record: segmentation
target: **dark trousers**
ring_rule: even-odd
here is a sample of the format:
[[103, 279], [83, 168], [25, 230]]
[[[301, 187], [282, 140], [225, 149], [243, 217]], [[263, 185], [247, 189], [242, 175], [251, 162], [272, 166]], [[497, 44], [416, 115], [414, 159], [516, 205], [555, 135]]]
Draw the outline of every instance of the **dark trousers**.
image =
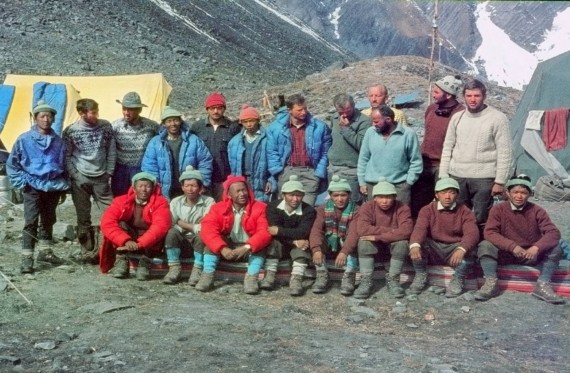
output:
[[52, 236], [53, 226], [56, 221], [56, 209], [62, 192], [57, 191], [51, 192], [46, 192], [34, 189], [28, 185], [23, 189], [24, 209], [24, 226], [22, 240], [22, 249], [33, 251], [37, 239], [42, 240], [51, 240]]
[[192, 257], [193, 251], [204, 253], [205, 244], [204, 244], [198, 235], [187, 236], [183, 234], [176, 228], [171, 228], [168, 232], [165, 239], [165, 248], [181, 248], [181, 257]]
[[72, 198], [76, 210], [78, 229], [87, 229], [92, 225], [91, 218], [91, 196], [102, 211], [111, 204], [113, 197], [109, 183], [109, 177], [105, 174], [98, 177], [88, 177], [84, 175], [80, 175], [78, 179], [72, 179], [71, 183], [72, 189]]
[[494, 179], [490, 178], [461, 178], [453, 176], [452, 177], [459, 182], [460, 189], [457, 200], [457, 203], [464, 203], [470, 208], [472, 208], [476, 217], [477, 223], [481, 226], [485, 225], [493, 201], [491, 193], [494, 182]]
[[283, 242], [274, 238], [271, 243], [266, 250], [267, 250], [267, 258], [272, 259], [282, 259], [290, 257], [292, 261], [296, 261], [304, 263], [309, 263], [312, 259], [312, 254], [310, 249], [304, 250], [299, 249], [291, 242]]
[[435, 185], [437, 181], [439, 173], [439, 167], [424, 167], [424, 168], [418, 180], [414, 184], [411, 189], [411, 206], [412, 216], [416, 219], [421, 208], [427, 205], [434, 200], [435, 194]]
[[136, 173], [140, 172], [140, 167], [136, 166], [128, 166], [117, 163], [115, 167], [114, 173], [111, 182], [111, 188], [112, 192], [115, 197], [122, 195], [127, 194], [128, 190], [132, 183], [131, 182], [132, 178]]

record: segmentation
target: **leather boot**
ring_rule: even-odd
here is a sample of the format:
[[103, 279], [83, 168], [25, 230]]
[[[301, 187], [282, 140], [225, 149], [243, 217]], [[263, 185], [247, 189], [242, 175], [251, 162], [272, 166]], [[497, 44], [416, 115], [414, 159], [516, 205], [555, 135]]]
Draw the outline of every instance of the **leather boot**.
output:
[[163, 279], [163, 283], [168, 284], [175, 284], [179, 282], [182, 274], [181, 264], [171, 264], [173, 265], [169, 265], [169, 270], [168, 272]]
[[325, 292], [327, 290], [329, 283], [329, 278], [328, 271], [326, 270], [321, 270], [316, 272], [316, 279], [313, 285], [312, 286], [312, 292], [316, 294], [320, 294]]
[[150, 279], [150, 275], [151, 259], [143, 255], [140, 259], [136, 271], [136, 279], [139, 281], [146, 281]]

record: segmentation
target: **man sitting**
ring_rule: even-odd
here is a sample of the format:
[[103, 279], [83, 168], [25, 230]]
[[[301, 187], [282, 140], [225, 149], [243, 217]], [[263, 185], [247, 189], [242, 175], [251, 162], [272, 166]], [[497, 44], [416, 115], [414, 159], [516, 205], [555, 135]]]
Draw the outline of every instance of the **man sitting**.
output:
[[136, 273], [137, 280], [144, 281], [150, 278], [151, 257], [161, 254], [164, 243], [164, 239], [172, 224], [171, 216], [168, 202], [161, 194], [160, 185], [156, 184], [156, 178], [152, 175], [145, 172], [141, 172], [134, 175], [132, 179], [132, 185], [128, 190], [127, 194], [114, 198], [111, 204], [104, 212], [101, 219], [101, 229], [104, 236], [103, 243], [100, 253], [100, 267], [102, 272], [106, 273], [113, 267], [113, 276], [117, 278], [127, 278], [129, 273], [128, 253], [136, 253], [141, 255]]

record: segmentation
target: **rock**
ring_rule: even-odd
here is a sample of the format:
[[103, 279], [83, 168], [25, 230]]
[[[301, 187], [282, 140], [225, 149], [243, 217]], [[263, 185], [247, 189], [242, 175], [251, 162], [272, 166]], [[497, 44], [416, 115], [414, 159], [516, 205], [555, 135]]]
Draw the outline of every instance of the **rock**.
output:
[[470, 312], [470, 307], [468, 306], [462, 306], [461, 309], [463, 312], [468, 313]]
[[435, 315], [433, 313], [429, 312], [424, 315], [424, 320], [427, 321], [431, 321], [435, 320]]
[[360, 353], [360, 358], [366, 358], [368, 357], [368, 353]]
[[396, 302], [396, 305], [392, 308], [392, 312], [398, 314], [405, 313], [407, 310], [407, 306], [404, 304], [400, 302]]
[[76, 233], [73, 225], [67, 224], [60, 222], [56, 222], [53, 228], [53, 237], [58, 240], [61, 241], [72, 241], [76, 239]]
[[362, 306], [366, 303], [364, 299], [359, 299], [351, 297], [349, 298], [347, 298], [347, 303], [352, 306]]
[[98, 302], [100, 303], [89, 304], [78, 308], [78, 310], [88, 313], [103, 314], [131, 308], [135, 307], [133, 305], [123, 304], [118, 304], [110, 302]]
[[25, 280], [36, 280], [36, 277], [32, 274], [26, 274], [23, 276]]
[[378, 313], [372, 309], [368, 307], [358, 306], [353, 306], [352, 308], [351, 306], [351, 311], [357, 314], [360, 314], [368, 318], [375, 318], [380, 317]]
[[406, 299], [410, 301], [417, 301], [418, 297], [416, 294], [411, 294], [406, 296]]
[[8, 282], [1, 278], [0, 279], [0, 292], [1, 292], [7, 289], [8, 285]]
[[366, 319], [360, 314], [350, 314], [346, 319], [346, 320], [355, 324], [358, 324], [364, 321]]
[[484, 341], [488, 339], [489, 337], [487, 332], [483, 331], [474, 331], [472, 334], [474, 338], [475, 338], [479, 340], [484, 340]]
[[13, 365], [17, 365], [20, 364], [21, 360], [19, 357], [6, 355], [0, 355], [0, 362], [5, 361], [12, 363]]
[[436, 286], [430, 286], [428, 289], [428, 291], [432, 292], [438, 295], [445, 293], [445, 289], [444, 287]]
[[33, 348], [47, 350], [51, 350], [56, 348], [56, 343], [53, 341], [48, 341], [46, 342], [40, 342], [35, 344]]
[[471, 301], [469, 302], [476, 300], [474, 294], [473, 296], [473, 292], [468, 292], [462, 295], [463, 299], [467, 300], [465, 301]]
[[418, 325], [417, 325], [413, 323], [410, 323], [406, 324], [407, 327], [412, 328], [418, 328]]

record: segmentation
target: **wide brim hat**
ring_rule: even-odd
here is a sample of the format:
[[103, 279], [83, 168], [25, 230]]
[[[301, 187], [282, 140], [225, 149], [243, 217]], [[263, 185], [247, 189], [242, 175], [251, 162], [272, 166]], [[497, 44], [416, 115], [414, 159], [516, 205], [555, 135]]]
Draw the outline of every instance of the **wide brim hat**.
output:
[[115, 101], [123, 106], [123, 107], [128, 108], [138, 108], [147, 107], [147, 105], [143, 104], [141, 101], [140, 95], [138, 93], [134, 92], [129, 92], [124, 96], [122, 101], [118, 99]]

